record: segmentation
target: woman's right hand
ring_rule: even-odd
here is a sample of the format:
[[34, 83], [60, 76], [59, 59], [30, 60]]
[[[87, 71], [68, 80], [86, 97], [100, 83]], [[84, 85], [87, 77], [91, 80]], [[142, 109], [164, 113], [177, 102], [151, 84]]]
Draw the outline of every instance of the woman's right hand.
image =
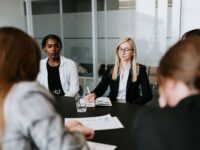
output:
[[94, 137], [95, 133], [96, 132], [92, 129], [85, 126], [80, 122], [76, 120], [72, 121], [71, 121], [66, 124], [65, 127], [67, 127], [68, 130], [72, 132], [79, 132], [83, 134], [86, 138], [87, 139], [92, 139]]
[[96, 94], [95, 93], [91, 93], [91, 94], [85, 96], [85, 99], [88, 101], [86, 102], [93, 103], [95, 102]]

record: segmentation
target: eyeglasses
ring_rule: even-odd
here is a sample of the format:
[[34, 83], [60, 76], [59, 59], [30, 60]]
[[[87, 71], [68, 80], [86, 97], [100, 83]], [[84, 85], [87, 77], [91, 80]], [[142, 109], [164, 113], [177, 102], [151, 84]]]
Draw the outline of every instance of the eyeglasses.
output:
[[118, 48], [119, 52], [123, 53], [121, 52], [126, 52], [127, 53], [133, 50], [133, 49], [124, 48], [124, 49], [120, 47]]
[[119, 52], [123, 53], [123, 52], [127, 53], [133, 50], [133, 49], [124, 48], [124, 49], [120, 47], [118, 48]]

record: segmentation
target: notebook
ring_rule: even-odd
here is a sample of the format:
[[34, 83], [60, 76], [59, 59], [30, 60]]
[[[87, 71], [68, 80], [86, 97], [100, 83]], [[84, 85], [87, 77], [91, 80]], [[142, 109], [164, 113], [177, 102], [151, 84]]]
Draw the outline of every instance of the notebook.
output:
[[103, 106], [112, 106], [111, 100], [107, 97], [98, 97], [95, 101], [95, 103], [91, 103], [87, 102], [87, 105], [86, 103], [87, 107]]

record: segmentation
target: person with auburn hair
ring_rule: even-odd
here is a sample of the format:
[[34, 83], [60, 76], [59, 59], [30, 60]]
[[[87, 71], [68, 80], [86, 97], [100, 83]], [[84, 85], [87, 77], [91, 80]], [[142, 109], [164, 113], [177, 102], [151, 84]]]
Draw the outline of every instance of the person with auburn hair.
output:
[[110, 88], [110, 92], [108, 96], [111, 100], [112, 102], [127, 103], [144, 104], [150, 100], [152, 99], [152, 94], [150, 86], [148, 77], [146, 71], [146, 66], [142, 65], [136, 63], [136, 47], [134, 41], [129, 37], [127, 37], [122, 40], [117, 46], [115, 53], [115, 62], [114, 66], [112, 66], [108, 67], [103, 76], [101, 81], [98, 85], [91, 93], [92, 94], [87, 95], [86, 98], [89, 102], [94, 102], [96, 98], [97, 98], [103, 95], [109, 86]]
[[12, 27], [1, 27], [0, 30], [0, 117], [0, 148], [4, 150], [28, 150], [32, 149], [49, 150], [69, 150], [82, 149], [85, 145], [85, 138], [83, 134], [90, 140], [94, 135], [94, 131], [85, 127], [77, 121], [71, 122], [65, 127], [61, 117], [58, 112], [59, 111], [55, 100], [52, 94], [35, 81], [39, 71], [40, 57], [40, 50], [35, 40], [19, 29]]
[[194, 29], [192, 30], [191, 30], [187, 32], [185, 32], [181, 38], [181, 40], [192, 37], [200, 37], [200, 29]]
[[62, 49], [62, 44], [61, 40], [58, 36], [53, 34], [48, 34], [50, 35], [45, 36], [42, 41], [42, 45], [43, 51], [47, 54], [47, 58], [41, 60], [40, 65], [40, 71], [37, 78], [40, 84], [44, 86], [55, 95], [58, 96], [69, 96], [73, 97], [78, 93], [79, 89], [79, 84], [77, 68], [75, 62], [70, 59], [66, 58], [60, 54]]
[[168, 50], [161, 60], [158, 69], [159, 96], [159, 104], [162, 109], [154, 110], [156, 109], [143, 109], [139, 111], [134, 120], [133, 125], [133, 150], [179, 150], [200, 149], [200, 145], [199, 141], [200, 137], [200, 72], [200, 38], [195, 38], [187, 38], [182, 40], [178, 42]]

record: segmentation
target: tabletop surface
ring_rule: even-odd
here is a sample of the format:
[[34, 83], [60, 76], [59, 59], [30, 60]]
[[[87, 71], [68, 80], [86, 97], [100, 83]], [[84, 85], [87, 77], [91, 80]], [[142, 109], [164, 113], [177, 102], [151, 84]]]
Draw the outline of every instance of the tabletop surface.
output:
[[117, 116], [120, 121], [124, 127], [124, 128], [117, 129], [105, 130], [95, 131], [95, 136], [93, 140], [91, 141], [107, 144], [115, 145], [117, 146], [117, 150], [121, 150], [123, 149], [130, 150], [132, 146], [131, 144], [132, 134], [132, 125], [134, 117], [139, 108], [143, 107], [141, 106], [132, 104], [114, 103], [113, 102], [113, 106], [109, 107], [98, 107], [88, 108], [86, 112], [82, 113], [78, 113], [76, 110], [75, 102], [74, 98], [70, 97], [56, 97], [58, 104], [60, 110], [63, 117], [64, 118], [88, 117], [105, 115], [110, 114], [112, 117]]

